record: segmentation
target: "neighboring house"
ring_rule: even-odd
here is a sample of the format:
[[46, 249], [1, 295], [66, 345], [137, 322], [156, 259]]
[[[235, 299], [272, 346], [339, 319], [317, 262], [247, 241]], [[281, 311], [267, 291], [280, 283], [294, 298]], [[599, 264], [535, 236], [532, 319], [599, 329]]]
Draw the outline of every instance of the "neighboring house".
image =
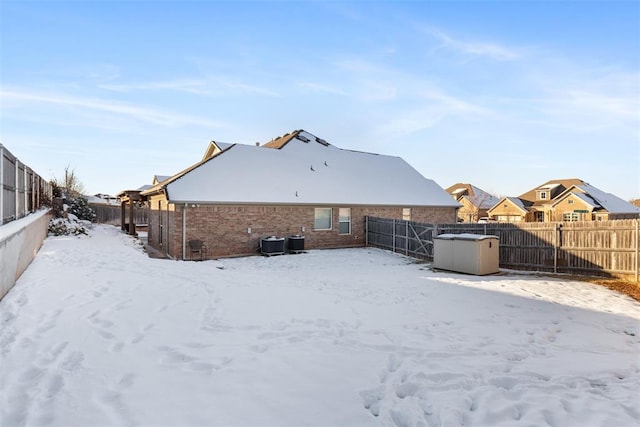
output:
[[88, 196], [83, 196], [87, 199], [87, 203], [96, 204], [115, 205], [116, 206], [120, 204], [117, 197], [102, 193], [97, 194]]
[[459, 204], [433, 181], [424, 177], [401, 158], [342, 149], [299, 129], [262, 145], [223, 144], [211, 142], [200, 162], [142, 192], [150, 207], [148, 244], [175, 259], [189, 259], [189, 241], [200, 240], [206, 244], [208, 258], [256, 253], [261, 239], [268, 236], [305, 235], [305, 249], [336, 247], [362, 246], [365, 242], [365, 215], [439, 223], [454, 223]]
[[640, 209], [614, 195], [603, 191], [579, 179], [566, 179], [562, 180], [551, 180], [515, 198], [511, 197], [502, 199], [488, 211], [490, 217], [501, 222], [517, 222], [521, 221], [534, 222], [565, 221], [583, 221], [616, 219], [637, 218], [640, 213]]
[[580, 185], [575, 185], [567, 189], [555, 199], [552, 206], [554, 217], [556, 221], [577, 221], [627, 219], [631, 219], [640, 217], [640, 207], [634, 205], [612, 194], [603, 191], [587, 183]]
[[500, 222], [507, 222], [511, 223], [516, 222], [525, 222], [529, 212], [523, 201], [516, 197], [503, 197], [498, 203], [488, 210], [488, 216], [493, 220]]
[[445, 190], [457, 201], [463, 206], [458, 211], [458, 221], [470, 223], [479, 221], [480, 219], [488, 216], [488, 210], [496, 204], [500, 199], [470, 184], [460, 183], [456, 183]]

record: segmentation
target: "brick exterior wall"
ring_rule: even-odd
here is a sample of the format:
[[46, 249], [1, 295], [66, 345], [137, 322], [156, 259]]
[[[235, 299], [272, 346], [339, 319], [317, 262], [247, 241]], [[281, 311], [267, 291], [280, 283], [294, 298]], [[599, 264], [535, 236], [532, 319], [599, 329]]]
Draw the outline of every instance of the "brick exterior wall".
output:
[[[254, 254], [258, 253], [260, 239], [272, 235], [283, 237], [294, 235], [305, 235], [305, 249], [365, 246], [365, 216], [403, 219], [403, 207], [329, 206], [316, 206], [332, 208], [332, 230], [314, 230], [315, 216], [315, 206], [279, 206], [235, 205], [195, 205], [189, 204], [186, 208], [186, 242], [195, 239], [201, 240], [207, 245], [208, 258]], [[163, 196], [157, 196], [150, 199], [149, 228], [148, 235], [149, 245], [174, 258], [183, 259], [183, 217], [184, 205], [174, 205], [166, 202]], [[413, 207], [411, 213], [411, 221], [433, 223], [451, 223], [456, 221], [455, 208]], [[351, 207], [351, 233], [342, 235], [338, 230], [339, 207]], [[189, 259], [188, 244], [185, 259]]]

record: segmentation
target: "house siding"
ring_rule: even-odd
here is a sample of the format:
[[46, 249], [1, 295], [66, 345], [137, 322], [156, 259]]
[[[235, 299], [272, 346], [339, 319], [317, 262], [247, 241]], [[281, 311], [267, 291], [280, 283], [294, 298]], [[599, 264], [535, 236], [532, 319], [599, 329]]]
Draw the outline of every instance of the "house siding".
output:
[[574, 213], [575, 210], [584, 210], [589, 211], [584, 213], [578, 213], [577, 217], [579, 221], [591, 221], [593, 217], [592, 213], [593, 207], [586, 204], [585, 202], [578, 198], [570, 195], [555, 205], [553, 209], [553, 219], [556, 221], [563, 221], [564, 215], [566, 213]]
[[[260, 239], [272, 235], [283, 237], [294, 235], [305, 235], [305, 249], [365, 246], [365, 216], [372, 216], [402, 219], [404, 207], [377, 207], [338, 205], [333, 206], [321, 205], [316, 206], [198, 205], [188, 204], [186, 210], [185, 242], [195, 239], [202, 240], [207, 246], [208, 258], [256, 254], [258, 250]], [[150, 206], [148, 244], [154, 248], [176, 259], [183, 259], [183, 212], [186, 206], [167, 203], [164, 196], [150, 197]], [[411, 208], [411, 221], [438, 223], [449, 223], [455, 221], [457, 209], [450, 207], [414, 207], [406, 206]], [[332, 207], [332, 230], [314, 230], [315, 207]], [[351, 233], [344, 235], [338, 233], [338, 216], [340, 207], [351, 207]]]

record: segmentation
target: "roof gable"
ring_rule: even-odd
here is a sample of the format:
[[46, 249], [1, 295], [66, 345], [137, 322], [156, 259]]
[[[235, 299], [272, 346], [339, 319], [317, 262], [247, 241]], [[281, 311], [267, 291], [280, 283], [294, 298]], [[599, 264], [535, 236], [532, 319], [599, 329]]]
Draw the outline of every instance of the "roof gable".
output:
[[216, 155], [233, 144], [217, 142], [212, 140], [209, 144], [202, 159], [202, 161], [204, 161]]
[[572, 196], [580, 201], [585, 205], [593, 210], [602, 207], [598, 203], [586, 194], [580, 191], [576, 191], [574, 186], [566, 191], [561, 195], [557, 197], [552, 205], [554, 207], [566, 200], [568, 198]]
[[[529, 202], [533, 204], [548, 203], [568, 188], [574, 185], [584, 184], [583, 180], [575, 178], [565, 179], [551, 180], [524, 193], [517, 197], [520, 199]], [[546, 190], [552, 193], [549, 198], [540, 202], [537, 197], [537, 193], [542, 190]]]
[[528, 212], [526, 207], [524, 203], [521, 199], [514, 197], [503, 197], [494, 205], [487, 212], [492, 212], [501, 207], [506, 203], [511, 205], [519, 209], [524, 215]]

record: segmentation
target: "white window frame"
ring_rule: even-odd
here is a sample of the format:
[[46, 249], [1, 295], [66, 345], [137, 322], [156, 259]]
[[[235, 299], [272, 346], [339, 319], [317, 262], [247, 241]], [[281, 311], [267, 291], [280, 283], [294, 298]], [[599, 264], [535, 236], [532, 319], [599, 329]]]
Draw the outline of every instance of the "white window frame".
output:
[[563, 221], [570, 222], [575, 222], [580, 220], [579, 215], [578, 213], [573, 212], [563, 213]]
[[[339, 212], [338, 213], [338, 234], [343, 235], [347, 235], [351, 234], [351, 208], [338, 208]], [[346, 233], [342, 231], [341, 226], [341, 225], [346, 224], [348, 225], [348, 230]], [[344, 212], [348, 212], [348, 217], [347, 215], [343, 215]], [[347, 218], [344, 221], [343, 218]]]
[[[319, 231], [332, 230], [333, 220], [333, 208], [315, 208], [314, 211], [314, 229], [315, 231]], [[323, 212], [329, 211], [329, 227], [327, 228], [319, 228], [318, 225], [318, 213], [323, 211], [325, 211]]]

